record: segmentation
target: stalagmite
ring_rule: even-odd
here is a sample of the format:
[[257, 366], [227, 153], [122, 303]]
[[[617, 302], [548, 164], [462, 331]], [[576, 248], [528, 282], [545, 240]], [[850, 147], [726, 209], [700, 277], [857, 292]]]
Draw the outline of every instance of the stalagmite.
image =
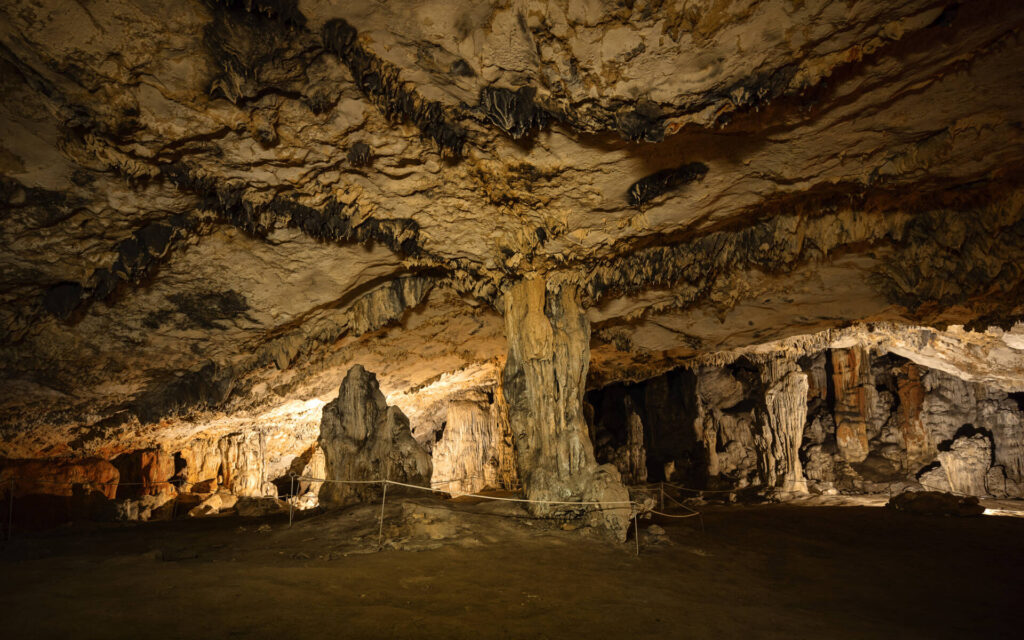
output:
[[344, 484], [332, 481], [361, 481], [387, 478], [394, 481], [428, 487], [432, 468], [430, 456], [412, 437], [407, 419], [399, 408], [387, 405], [374, 374], [368, 372], [359, 364], [351, 368], [341, 384], [338, 397], [324, 406], [319, 443], [324, 452], [326, 481], [320, 489], [319, 498], [322, 506], [341, 506], [361, 501], [376, 500], [382, 486], [375, 484]]
[[799, 451], [806, 419], [808, 386], [807, 375], [798, 370], [795, 363], [783, 356], [764, 362], [761, 370], [762, 380], [766, 388], [764, 398], [764, 415], [759, 425], [760, 432], [755, 434], [754, 440], [758, 455], [759, 470], [766, 486], [776, 488], [783, 492], [807, 492], [807, 487], [799, 456]]
[[[518, 282], [505, 292], [505, 323], [509, 351], [501, 379], [509, 409], [509, 419], [514, 431], [518, 466], [527, 497], [533, 500], [554, 501], [625, 502], [630, 499], [614, 465], [597, 465], [583, 414], [583, 396], [589, 359], [589, 324], [574, 288], [564, 285], [547, 289], [542, 278], [530, 278]], [[617, 505], [589, 512], [591, 520], [606, 527], [616, 538], [625, 540], [631, 511], [628, 505]], [[538, 515], [551, 515], [568, 511], [565, 505], [531, 504], [531, 510]]]
[[220, 439], [218, 445], [221, 458], [220, 473], [220, 485], [234, 495], [256, 497], [266, 495], [276, 495], [276, 488], [265, 478], [265, 435], [261, 432], [231, 434]]
[[925, 396], [925, 390], [921, 382], [919, 367], [909, 361], [897, 371], [897, 385], [899, 401], [897, 412], [897, 422], [899, 442], [905, 452], [907, 459], [905, 466], [908, 469], [917, 469], [931, 457], [928, 435], [921, 418], [921, 413]]

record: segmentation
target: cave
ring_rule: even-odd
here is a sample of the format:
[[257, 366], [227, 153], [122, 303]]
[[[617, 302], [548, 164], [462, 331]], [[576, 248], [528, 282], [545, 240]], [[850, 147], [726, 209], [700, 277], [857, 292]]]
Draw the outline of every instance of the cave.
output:
[[7, 0], [0, 8], [0, 594], [10, 637], [312, 637], [330, 631], [352, 638], [725, 637], [1015, 637], [1024, 567], [1024, 7], [1019, 1], [564, 0], [507, 2], [262, 0]]

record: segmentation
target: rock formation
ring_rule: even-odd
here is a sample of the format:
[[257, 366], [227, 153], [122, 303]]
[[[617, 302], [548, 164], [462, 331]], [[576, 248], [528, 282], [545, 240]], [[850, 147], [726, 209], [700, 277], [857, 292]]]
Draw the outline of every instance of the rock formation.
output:
[[476, 492], [485, 488], [500, 489], [515, 489], [518, 483], [515, 462], [515, 454], [506, 412], [498, 397], [488, 404], [485, 394], [478, 394], [476, 398], [454, 399], [448, 403], [445, 423], [439, 439], [434, 444], [432, 450], [433, 474], [431, 482], [433, 487], [455, 494]]
[[117, 492], [118, 498], [140, 497], [146, 495], [173, 494], [177, 490], [173, 483], [176, 472], [174, 458], [166, 451], [149, 449], [131, 452], [114, 459], [113, 464], [118, 468], [119, 474]]
[[758, 465], [765, 486], [778, 488], [781, 492], [805, 492], [807, 488], [799, 455], [806, 418], [808, 388], [807, 375], [797, 369], [796, 363], [783, 357], [765, 363], [761, 370], [762, 381], [765, 386], [764, 399], [764, 414], [753, 440], [758, 456]]
[[119, 473], [116, 467], [107, 461], [96, 459], [82, 459], [59, 461], [35, 460], [7, 461], [0, 470], [0, 486], [6, 494], [13, 488], [14, 496], [43, 495], [72, 496], [76, 485], [87, 492], [98, 492], [108, 499], [116, 498]]
[[[1003, 1], [789, 2], [783, 0], [463, 3], [429, 0], [336, 3], [288, 0], [184, 0], [180, 2], [11, 0], [0, 7], [0, 436], [0, 458], [67, 466], [152, 449], [176, 455], [174, 475], [203, 496], [220, 489], [251, 497], [271, 494], [315, 442], [322, 410], [353, 365], [366, 366], [423, 444], [441, 428], [450, 402], [490, 391], [489, 421], [501, 434], [497, 468], [503, 484], [540, 496], [619, 495], [614, 472], [594, 470], [618, 456], [630, 480], [667, 474], [679, 482], [798, 489], [805, 478], [821, 491], [873, 491], [892, 482], [915, 482], [965, 423], [990, 431], [994, 458], [985, 478], [987, 490], [1018, 495], [1024, 479], [1019, 397], [1024, 388], [1024, 135], [1021, 125], [1024, 3]], [[600, 395], [591, 443], [580, 405], [586, 391]], [[762, 378], [755, 365], [778, 358], [798, 365]], [[704, 389], [699, 379], [712, 370], [725, 395]], [[639, 419], [626, 431], [625, 394]], [[807, 386], [805, 425], [798, 395]]]
[[397, 407], [387, 405], [375, 376], [358, 364], [351, 368], [341, 384], [337, 398], [324, 406], [319, 445], [324, 453], [325, 481], [319, 492], [320, 504], [330, 507], [377, 499], [383, 487], [376, 484], [344, 484], [336, 481], [361, 481], [386, 479], [430, 487], [431, 457], [415, 440], [410, 433], [408, 420]]
[[840, 455], [849, 462], [862, 462], [868, 455], [868, 443], [866, 419], [869, 389], [873, 391], [873, 386], [868, 383], [868, 367], [864, 361], [868, 356], [862, 348], [850, 349], [838, 349], [831, 352], [833, 367], [833, 387], [835, 391], [835, 401], [834, 419], [836, 426], [836, 440]]
[[220, 454], [220, 486], [237, 496], [253, 496], [276, 495], [276, 490], [265, 476], [265, 435], [260, 431], [255, 432], [231, 434], [220, 439], [218, 443]]
[[[629, 498], [621, 483], [619, 472], [611, 465], [597, 466], [583, 415], [583, 395], [589, 358], [589, 323], [580, 306], [577, 292], [570, 286], [556, 286], [550, 291], [542, 278], [530, 278], [517, 283], [505, 292], [505, 320], [509, 349], [501, 383], [508, 403], [509, 421], [513, 428], [518, 468], [526, 495], [530, 500], [559, 502], [579, 500], [614, 504], [590, 512], [591, 516], [605, 523], [614, 536], [624, 540], [630, 516]], [[535, 503], [530, 505], [534, 514], [545, 515], [569, 511], [568, 505]]]

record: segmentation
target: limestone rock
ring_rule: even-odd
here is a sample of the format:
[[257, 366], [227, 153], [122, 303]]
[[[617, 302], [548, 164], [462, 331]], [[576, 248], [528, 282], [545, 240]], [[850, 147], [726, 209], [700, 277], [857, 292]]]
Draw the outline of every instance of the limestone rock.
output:
[[764, 484], [770, 488], [776, 488], [784, 492], [806, 492], [807, 488], [799, 455], [803, 431], [806, 420], [808, 383], [807, 375], [797, 370], [794, 363], [780, 359], [763, 364], [762, 375], [765, 385], [763, 418], [754, 439], [758, 457], [758, 465]]
[[356, 502], [376, 499], [382, 487], [376, 484], [341, 484], [331, 481], [359, 481], [387, 479], [422, 486], [429, 486], [432, 468], [430, 456], [412, 437], [407, 419], [397, 407], [387, 405], [375, 376], [359, 365], [351, 368], [341, 384], [337, 398], [324, 406], [319, 444], [324, 453], [326, 481], [319, 491], [320, 504], [329, 507], [342, 506]]
[[630, 485], [644, 483], [647, 479], [646, 453], [644, 447], [644, 426], [640, 417], [627, 396], [626, 419], [626, 443], [616, 449], [612, 456], [612, 462], [619, 472], [623, 482]]
[[284, 501], [274, 498], [248, 498], [244, 497], [238, 499], [234, 506], [239, 516], [248, 517], [258, 517], [288, 512], [288, 504]]
[[947, 478], [950, 487], [953, 492], [966, 495], [981, 496], [987, 495], [986, 479], [992, 463], [992, 442], [989, 436], [980, 433], [967, 437], [960, 437], [953, 441], [948, 451], [939, 451], [938, 458]]
[[265, 437], [262, 431], [231, 434], [220, 439], [218, 443], [221, 460], [220, 470], [221, 474], [221, 485], [236, 496], [262, 496], [267, 494], [268, 490], [265, 472]]
[[[490, 405], [471, 400], [453, 400], [449, 404], [445, 426], [441, 439], [434, 444], [432, 454], [433, 467], [432, 486], [455, 494], [476, 492], [487, 487], [498, 489], [514, 489], [514, 453], [502, 426], [499, 412]], [[508, 470], [511, 462], [511, 474]]]
[[836, 438], [839, 454], [848, 462], [859, 462], [866, 458], [869, 451], [867, 430], [868, 404], [867, 394], [869, 389], [874, 390], [870, 385], [870, 364], [866, 361], [870, 356], [861, 348], [832, 350], [831, 357], [833, 368], [833, 387], [835, 395], [835, 410]]
[[218, 491], [204, 500], [198, 505], [188, 511], [189, 517], [201, 517], [215, 515], [234, 508], [239, 500], [238, 496], [226, 491]]
[[918, 466], [930, 457], [928, 434], [921, 417], [924, 402], [925, 390], [920, 379], [920, 369], [912, 363], [908, 363], [901, 368], [897, 379], [899, 402], [897, 413], [898, 438], [907, 455], [907, 466], [911, 468]]

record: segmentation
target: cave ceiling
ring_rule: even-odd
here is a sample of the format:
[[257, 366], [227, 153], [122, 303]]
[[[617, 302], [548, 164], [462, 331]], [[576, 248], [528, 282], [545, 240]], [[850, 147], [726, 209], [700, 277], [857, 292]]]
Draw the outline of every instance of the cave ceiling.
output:
[[416, 421], [429, 425], [440, 401], [468, 389], [494, 384], [506, 350], [501, 299], [510, 284], [527, 276], [578, 287], [592, 326], [591, 384], [642, 378], [695, 358], [724, 358], [765, 344], [826, 346], [860, 331], [878, 346], [1014, 390], [1023, 384], [1024, 317], [1024, 5], [1017, 2], [735, 1], [353, 2], [274, 0], [157, 2], [144, 0], [6, 1], [0, 7], [0, 378], [0, 435], [9, 456], [34, 456], [135, 446], [248, 420], [310, 420], [310, 400], [331, 398], [348, 367], [357, 362], [380, 375], [382, 389]]

